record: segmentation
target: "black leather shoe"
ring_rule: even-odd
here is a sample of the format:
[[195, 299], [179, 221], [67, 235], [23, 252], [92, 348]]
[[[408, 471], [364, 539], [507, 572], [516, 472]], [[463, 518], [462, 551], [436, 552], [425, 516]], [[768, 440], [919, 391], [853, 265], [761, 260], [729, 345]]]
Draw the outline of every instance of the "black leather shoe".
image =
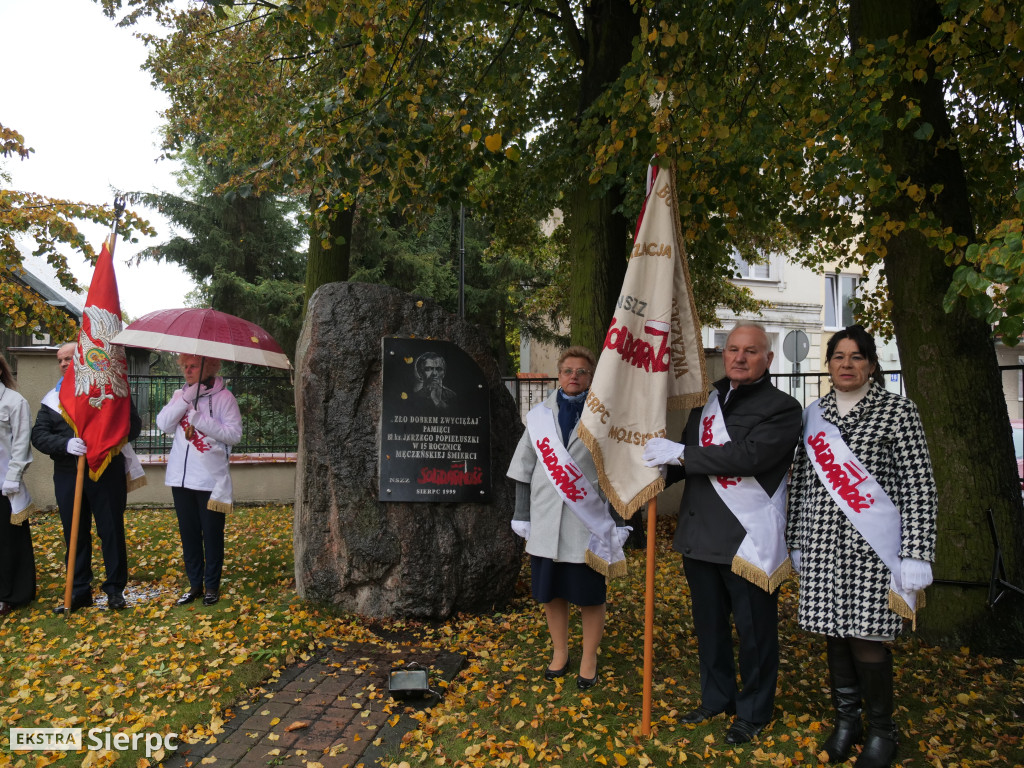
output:
[[216, 604], [219, 600], [219, 593], [211, 592], [207, 592], [203, 597], [202, 601], [204, 606], [210, 606]]
[[725, 737], [725, 741], [730, 744], [742, 744], [750, 741], [764, 729], [767, 724], [755, 724], [737, 717], [728, 730]]
[[569, 668], [571, 662], [571, 658], [569, 658], [561, 669], [556, 670], [549, 668], [545, 670], [544, 677], [546, 680], [551, 681], [565, 676]]
[[679, 718], [679, 722], [683, 724], [699, 724], [707, 721], [726, 711], [726, 710], [715, 711], [701, 705], [696, 708], [686, 713]]
[[10, 603], [2, 601], [0, 601], [0, 616], [6, 615], [10, 613], [14, 610], [14, 606]]
[[579, 690], [586, 690], [596, 685], [599, 680], [599, 675], [595, 674], [592, 678], [588, 678], [578, 675], [576, 679], [576, 683]]
[[[73, 596], [70, 605], [70, 611], [73, 612], [82, 608], [91, 607], [94, 603], [93, 598], [91, 594], [82, 594], [84, 595]], [[63, 604], [54, 608], [54, 614], [61, 615], [65, 613], [65, 607]]]
[[201, 596], [202, 592], [189, 590], [176, 600], [175, 605], [180, 606], [186, 605], [192, 602]]
[[118, 593], [108, 596], [107, 604], [109, 609], [114, 610], [122, 610], [127, 607], [127, 603], [122, 593]]

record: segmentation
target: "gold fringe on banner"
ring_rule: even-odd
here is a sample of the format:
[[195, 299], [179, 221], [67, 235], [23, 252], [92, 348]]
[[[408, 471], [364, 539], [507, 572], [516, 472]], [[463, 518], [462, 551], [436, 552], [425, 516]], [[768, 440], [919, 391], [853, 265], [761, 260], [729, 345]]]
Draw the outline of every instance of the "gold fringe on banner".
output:
[[710, 393], [706, 390], [705, 391], [681, 395], [677, 395], [669, 397], [667, 403], [667, 411], [690, 410], [694, 408], [701, 408], [705, 405]]
[[628, 572], [626, 561], [622, 560], [615, 563], [609, 563], [599, 556], [588, 550], [585, 552], [585, 561], [588, 566], [599, 573], [605, 576], [607, 582], [611, 579], [626, 576]]
[[[890, 589], [888, 597], [888, 607], [895, 613], [903, 618], [912, 621], [912, 629], [916, 631], [916, 613], [904, 599], [901, 595]], [[925, 606], [925, 594], [922, 589], [917, 592], [917, 611]]]
[[216, 501], [211, 498], [208, 502], [207, 506], [209, 510], [225, 513], [231, 513], [233, 510], [233, 504], [224, 502]]
[[16, 514], [12, 513], [10, 519], [12, 525], [20, 525], [24, 522], [29, 519], [29, 517], [38, 513], [39, 509], [33, 504], [29, 504], [27, 507]]
[[616, 491], [605, 469], [603, 453], [600, 449], [598, 440], [580, 420], [577, 428], [579, 437], [590, 452], [598, 473], [599, 485], [606, 494], [608, 500], [622, 517], [628, 521], [636, 512], [665, 490], [665, 478], [660, 477], [641, 490], [633, 499], [628, 502], [620, 497]]
[[137, 478], [132, 478], [130, 473], [126, 473], [126, 480], [127, 492], [131, 492], [146, 486], [148, 483], [147, 477], [143, 475]]
[[762, 569], [735, 555], [731, 567], [732, 572], [738, 575], [769, 593], [773, 593], [792, 572], [791, 560], [787, 557], [772, 574], [768, 575]]

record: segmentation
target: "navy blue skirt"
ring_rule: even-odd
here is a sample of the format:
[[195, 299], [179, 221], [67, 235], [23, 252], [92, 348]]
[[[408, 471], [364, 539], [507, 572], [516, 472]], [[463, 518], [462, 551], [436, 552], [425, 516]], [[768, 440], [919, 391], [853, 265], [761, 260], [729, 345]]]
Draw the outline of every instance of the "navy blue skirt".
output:
[[541, 603], [546, 603], [558, 597], [578, 606], [597, 606], [605, 603], [607, 591], [605, 577], [585, 564], [579, 563], [556, 562], [548, 558], [531, 555], [531, 582], [533, 598]]

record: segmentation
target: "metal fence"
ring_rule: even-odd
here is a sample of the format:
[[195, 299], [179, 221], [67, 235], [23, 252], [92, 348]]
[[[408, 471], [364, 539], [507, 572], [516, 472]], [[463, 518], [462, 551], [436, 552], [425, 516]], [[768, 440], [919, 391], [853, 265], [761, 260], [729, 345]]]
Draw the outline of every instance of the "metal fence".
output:
[[[805, 373], [771, 374], [772, 383], [781, 390], [790, 394], [804, 405], [808, 405], [830, 390], [827, 372], [816, 371]], [[882, 374], [886, 389], [905, 396], [905, 383], [901, 370], [889, 371], [883, 370]]]
[[515, 399], [522, 420], [525, 424], [526, 415], [533, 406], [543, 401], [557, 386], [557, 378], [540, 377], [536, 378], [503, 378], [506, 387]]
[[[251, 375], [225, 376], [226, 384], [238, 401], [243, 421], [243, 438], [233, 449], [233, 453], [291, 453], [297, 451], [297, 427], [295, 415], [293, 384], [288, 375]], [[171, 438], [158, 430], [155, 423], [156, 414], [184, 382], [182, 376], [129, 375], [131, 390], [143, 422], [142, 433], [135, 443], [136, 452], [143, 454], [166, 454], [170, 451]], [[523, 422], [530, 408], [547, 398], [557, 386], [557, 377], [522, 378], [504, 378], [505, 386], [515, 399]], [[772, 374], [773, 383], [806, 405], [829, 390], [827, 372]], [[900, 370], [883, 372], [887, 389], [905, 395], [904, 380]], [[1003, 372], [1020, 372], [1024, 365], [1003, 365]]]
[[[816, 371], [804, 373], [793, 373], [771, 374], [772, 383], [781, 390], [790, 394], [804, 405], [808, 405], [830, 389], [827, 372]], [[523, 421], [532, 406], [542, 401], [557, 387], [557, 378], [545, 377], [536, 378], [508, 378], [504, 379], [507, 388], [516, 400]], [[882, 371], [886, 389], [905, 396], [905, 382], [901, 370]], [[1004, 365], [999, 367], [1003, 373], [1023, 370], [1023, 365]]]
[[[234, 454], [292, 453], [297, 450], [297, 430], [294, 399], [294, 387], [288, 375], [260, 375], [225, 376], [226, 387], [235, 395], [242, 416], [243, 434], [240, 442], [231, 449]], [[166, 454], [170, 451], [172, 438], [159, 430], [156, 425], [156, 416], [177, 389], [183, 387], [184, 379], [180, 376], [166, 375], [128, 375], [129, 383], [135, 403], [142, 420], [142, 432], [133, 444], [138, 454]]]

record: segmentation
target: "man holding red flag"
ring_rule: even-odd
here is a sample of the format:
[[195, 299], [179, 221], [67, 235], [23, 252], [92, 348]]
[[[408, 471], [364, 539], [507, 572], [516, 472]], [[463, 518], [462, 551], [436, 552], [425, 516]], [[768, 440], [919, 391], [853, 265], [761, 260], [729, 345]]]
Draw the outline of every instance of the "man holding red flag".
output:
[[[118, 292], [110, 249], [104, 242], [87, 296], [81, 332], [75, 350], [64, 344], [61, 349], [72, 353], [69, 365], [62, 364], [63, 378], [44, 399], [31, 435], [34, 446], [54, 459], [54, 486], [69, 552], [83, 545], [88, 553], [68, 564], [75, 574], [69, 610], [90, 606], [93, 602], [91, 587], [91, 522], [95, 520], [103, 551], [106, 578], [102, 587], [108, 598], [108, 607], [117, 610], [127, 607], [123, 593], [128, 575], [124, 520], [128, 488], [125, 458], [120, 451], [141, 432], [141, 419], [130, 396], [124, 347], [109, 343], [122, 327]], [[72, 540], [76, 497], [80, 497], [78, 530], [87, 532]], [[88, 477], [79, 483], [75, 474], [81, 456], [88, 465]]]

